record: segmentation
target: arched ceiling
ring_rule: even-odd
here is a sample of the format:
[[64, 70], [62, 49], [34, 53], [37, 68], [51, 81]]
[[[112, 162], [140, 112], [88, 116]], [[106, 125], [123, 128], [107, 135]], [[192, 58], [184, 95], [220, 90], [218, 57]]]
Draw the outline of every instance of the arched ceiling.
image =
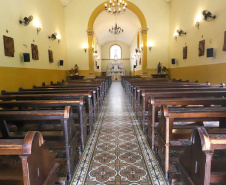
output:
[[[94, 31], [95, 35], [98, 39], [100, 45], [104, 45], [109, 42], [112, 41], [120, 41], [125, 43], [128, 45], [130, 45], [137, 33], [137, 32], [141, 27], [140, 22], [137, 16], [131, 11], [127, 9], [125, 13], [118, 16], [111, 15], [104, 11], [103, 12], [99, 14], [94, 23]], [[115, 36], [115, 35], [110, 33], [109, 30], [113, 26], [115, 26], [115, 22], [116, 22], [118, 26], [122, 28], [124, 31], [123, 33]]]

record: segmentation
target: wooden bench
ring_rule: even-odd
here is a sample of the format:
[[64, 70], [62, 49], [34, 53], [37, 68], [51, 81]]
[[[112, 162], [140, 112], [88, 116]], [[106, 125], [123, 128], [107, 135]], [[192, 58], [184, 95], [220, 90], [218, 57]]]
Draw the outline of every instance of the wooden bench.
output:
[[107, 87], [106, 82], [101, 81], [99, 82], [92, 81], [88, 82], [87, 82], [83, 80], [81, 81], [75, 80], [73, 82], [73, 80], [71, 81], [58, 84], [52, 84], [49, 86], [46, 87], [52, 87], [61, 85], [62, 86], [66, 86], [70, 87], [68, 86], [72, 87], [70, 86], [79, 87], [94, 87], [98, 86], [100, 90], [101, 98], [104, 98], [107, 92], [109, 87]]
[[194, 130], [192, 133], [191, 139], [192, 145], [186, 147], [183, 154], [181, 154], [179, 158], [180, 162], [180, 166], [182, 174], [182, 184], [187, 185], [208, 185], [211, 183], [218, 183], [218, 184], [226, 182], [226, 162], [225, 155], [223, 159], [216, 159], [218, 158], [213, 159], [213, 155], [215, 150], [226, 150], [226, 133], [216, 132], [211, 134], [207, 132], [205, 128], [201, 127]]
[[[219, 127], [222, 128], [226, 127], [225, 123], [226, 117], [226, 107], [219, 107], [197, 108], [168, 108], [167, 105], [162, 105], [161, 110], [162, 114], [159, 120], [159, 124], [156, 129], [157, 131], [158, 143], [155, 147], [156, 156], [162, 168], [166, 178], [169, 179], [169, 161], [170, 139], [189, 139], [192, 129], [198, 126], [203, 126], [203, 121], [219, 121]], [[199, 123], [194, 125], [192, 124], [184, 124], [180, 126], [174, 126], [174, 122], [196, 122]], [[215, 130], [210, 127], [209, 130]], [[222, 132], [226, 132], [224, 128]]]
[[[48, 87], [47, 86], [41, 87], [36, 87], [36, 86], [32, 89], [27, 89], [19, 88], [19, 91], [53, 91], [58, 90], [71, 91], [75, 91], [80, 92], [78, 91], [82, 92], [81, 91], [93, 92], [93, 102], [97, 101], [96, 102], [97, 106], [95, 105], [97, 110], [97, 114], [99, 114], [100, 108], [101, 103], [102, 105], [101, 99], [102, 101], [101, 95], [99, 89], [99, 87], [78, 87], [68, 86], [64, 86], [58, 85], [60, 86]], [[96, 99], [95, 97], [96, 95]]]
[[2, 91], [2, 94], [9, 95], [26, 94], [62, 94], [67, 93], [65, 94], [74, 93], [87, 93], [91, 92], [92, 94], [93, 105], [94, 123], [96, 122], [97, 117], [99, 110], [99, 109], [101, 102], [98, 94], [95, 89], [92, 89], [90, 88], [86, 90], [84, 89], [70, 89], [52, 88], [46, 88], [42, 89], [38, 88], [32, 89], [24, 89], [20, 88], [19, 91], [20, 92], [10, 92]]
[[89, 124], [90, 132], [92, 131], [94, 124], [94, 119], [93, 112], [94, 114], [92, 99], [92, 94], [90, 93], [73, 93], [53, 94], [49, 93], [51, 94], [27, 94], [9, 95], [0, 95], [0, 100], [5, 101], [31, 100], [80, 100], [81, 97], [84, 97], [85, 103], [86, 111], [89, 116]]
[[173, 84], [169, 86], [168, 85], [163, 87], [161, 86], [155, 86], [145, 87], [141, 86], [137, 87], [134, 87], [134, 90], [131, 95], [129, 95], [131, 100], [130, 101], [132, 105], [132, 106], [136, 108], [136, 106], [140, 105], [140, 102], [142, 98], [142, 91], [147, 92], [155, 92], [160, 91], [164, 92], [177, 91], [195, 91], [195, 89], [199, 89], [203, 91], [210, 89], [210, 91], [214, 91], [219, 90], [221, 91], [226, 90], [226, 88], [222, 85], [207, 85], [209, 86], [203, 85], [196, 86], [190, 85], [185, 85], [187, 86], [181, 85], [173, 85]]
[[169, 92], [148, 92], [142, 91], [142, 99], [140, 107], [140, 111], [139, 109], [138, 112], [141, 111], [141, 116], [140, 118], [143, 129], [144, 129], [145, 125], [145, 119], [147, 114], [148, 116], [148, 101], [149, 97], [160, 98], [187, 98], [206, 97], [226, 97], [226, 91], [222, 90], [223, 91], [204, 91], [198, 90], [196, 91], [187, 91]]
[[[72, 115], [71, 107], [67, 106], [64, 110], [53, 110], [31, 111], [0, 111], [0, 115], [1, 131], [4, 138], [13, 138], [12, 132], [10, 132], [9, 127], [9, 123], [17, 125], [18, 128], [22, 127], [27, 124], [37, 125], [40, 131], [44, 134], [46, 134], [44, 125], [49, 122], [54, 125], [59, 124], [61, 125], [61, 129], [63, 132], [60, 136], [58, 131], [55, 136], [51, 134], [46, 136], [44, 135], [45, 140], [52, 141], [58, 142], [54, 147], [60, 147], [61, 140], [64, 144], [63, 150], [66, 151], [67, 178], [69, 182], [71, 181], [74, 171], [78, 161], [78, 154], [76, 150], [77, 146], [77, 137], [75, 128], [74, 121], [71, 115]], [[21, 135], [21, 131], [22, 130], [18, 129], [19, 133], [14, 134], [17, 138]], [[50, 147], [53, 147], [53, 143], [50, 142]], [[46, 141], [45, 145], [49, 146], [47, 141]], [[24, 128], [23, 131], [27, 131]], [[30, 127], [27, 129], [31, 130]], [[60, 149], [62, 148], [57, 148]]]
[[[129, 100], [133, 107], [133, 101], [137, 102], [135, 100], [141, 96], [141, 90], [155, 89], [160, 88], [184, 88], [189, 87], [187, 88], [198, 87], [210, 87], [210, 85], [209, 83], [203, 84], [191, 83], [173, 82], [164, 82], [152, 83], [145, 83], [141, 82], [139, 83], [135, 83], [129, 84], [129, 87], [127, 91], [127, 95], [129, 98]], [[216, 85], [211, 85], [211, 87], [214, 87]], [[221, 87], [217, 85], [216, 87]]]
[[[88, 123], [88, 118], [85, 111], [83, 98], [79, 99], [81, 100], [36, 100], [16, 101], [0, 101], [0, 106], [3, 110], [7, 110], [11, 109], [15, 110], [15, 108], [18, 110], [28, 110], [26, 111], [35, 110], [42, 110], [46, 109], [48, 110], [55, 109], [60, 110], [58, 109], [64, 110], [66, 106], [71, 106], [72, 111], [73, 115], [72, 114], [75, 124], [76, 122], [76, 130], [80, 130], [81, 142], [81, 151], [83, 151], [87, 142], [88, 138], [87, 133], [88, 133], [87, 128]], [[75, 115], [78, 114], [78, 116]]]
[[[50, 152], [46, 149], [43, 148], [43, 138], [40, 132], [28, 132], [24, 139], [0, 139], [0, 155], [1, 159], [0, 168], [0, 184], [5, 185], [42, 185], [46, 184], [51, 185], [55, 185], [56, 177], [56, 171], [60, 165], [54, 162], [54, 159], [50, 156]], [[14, 163], [16, 162], [11, 163], [11, 161], [7, 160], [7, 156], [19, 156], [22, 161]]]
[[148, 123], [148, 134], [147, 138], [149, 143], [153, 150], [154, 150], [154, 145], [155, 127], [155, 123], [158, 122], [159, 122], [158, 114], [160, 110], [162, 104], [166, 104], [169, 107], [183, 107], [181, 108], [189, 107], [194, 106], [192, 107], [197, 107], [197, 105], [203, 107], [219, 106], [226, 107], [226, 98], [164, 98], [158, 99], [153, 97], [149, 97], [148, 104], [148, 113], [147, 117]]

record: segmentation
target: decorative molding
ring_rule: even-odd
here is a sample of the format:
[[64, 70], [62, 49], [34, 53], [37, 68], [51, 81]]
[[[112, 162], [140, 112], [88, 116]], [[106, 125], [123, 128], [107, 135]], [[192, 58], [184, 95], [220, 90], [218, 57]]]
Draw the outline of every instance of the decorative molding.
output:
[[87, 35], [93, 35], [94, 33], [94, 31], [92, 30], [87, 30]]
[[142, 28], [140, 32], [141, 32], [141, 35], [146, 34], [148, 33], [146, 32], [150, 29], [146, 28]]

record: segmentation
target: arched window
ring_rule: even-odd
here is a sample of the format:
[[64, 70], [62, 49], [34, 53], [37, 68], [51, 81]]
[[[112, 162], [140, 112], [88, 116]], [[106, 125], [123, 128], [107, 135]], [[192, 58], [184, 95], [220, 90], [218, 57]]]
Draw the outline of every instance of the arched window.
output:
[[122, 55], [121, 47], [117, 45], [113, 45], [112, 47], [111, 45], [110, 52], [110, 59], [114, 59], [115, 60], [123, 58], [121, 57]]

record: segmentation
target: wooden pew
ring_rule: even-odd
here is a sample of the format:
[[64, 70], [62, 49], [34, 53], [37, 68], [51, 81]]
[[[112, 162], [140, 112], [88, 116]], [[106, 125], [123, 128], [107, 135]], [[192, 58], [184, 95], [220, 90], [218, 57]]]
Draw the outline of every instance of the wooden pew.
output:
[[56, 86], [60, 86], [58, 85], [70, 87], [72, 86], [75, 87], [94, 87], [98, 86], [99, 87], [102, 100], [103, 102], [103, 99], [105, 96], [107, 92], [109, 87], [108, 88], [105, 84], [105, 82], [101, 81], [97, 82], [93, 81], [87, 82], [84, 80], [81, 81], [77, 80], [73, 80], [75, 81], [71, 81], [58, 84], [52, 84], [45, 87], [51, 87], [49, 88]]
[[159, 121], [158, 117], [158, 113], [160, 110], [162, 104], [166, 104], [169, 107], [180, 107], [184, 108], [189, 106], [189, 107], [193, 106], [194, 107], [198, 105], [203, 107], [218, 106], [226, 107], [226, 98], [180, 98], [161, 98], [159, 99], [152, 96], [150, 96], [148, 102], [148, 112], [147, 119], [149, 124], [148, 125], [148, 134], [147, 138], [149, 143], [152, 148], [153, 151], [154, 149], [154, 145], [155, 127], [155, 123]]
[[223, 91], [206, 91], [199, 90], [195, 91], [189, 91], [167, 92], [148, 92], [142, 91], [142, 99], [140, 107], [141, 115], [142, 124], [143, 130], [145, 125], [145, 120], [146, 116], [148, 113], [148, 99], [149, 97], [160, 98], [183, 98], [208, 97], [226, 97], [226, 91], [222, 90]]
[[[89, 116], [89, 124], [90, 132], [92, 131], [93, 127], [94, 120], [93, 111], [94, 113], [92, 99], [92, 95], [89, 91], [89, 93], [73, 93], [55, 94], [28, 94], [10, 95], [0, 95], [0, 100], [5, 101], [10, 101], [17, 100], [15, 101], [22, 100], [80, 100], [81, 97], [84, 97], [85, 103], [85, 107], [87, 107], [86, 113], [87, 112]], [[88, 105], [88, 106], [86, 105], [87, 103]]]
[[169, 85], [161, 86], [148, 86], [150, 87], [142, 86], [140, 85], [139, 87], [137, 86], [134, 87], [134, 90], [131, 95], [129, 95], [131, 100], [130, 101], [133, 106], [134, 103], [134, 106], [139, 105], [142, 98], [142, 91], [149, 92], [161, 91], [160, 90], [163, 92], [174, 91], [179, 91], [177, 90], [184, 91], [189, 91], [195, 89], [205, 90], [209, 89], [214, 91], [219, 89], [220, 90], [225, 90], [226, 88], [222, 85], [195, 85], [195, 86], [191, 84], [191, 85], [173, 84]]
[[97, 117], [100, 107], [101, 101], [97, 92], [97, 88], [87, 88], [83, 89], [71, 88], [44, 88], [26, 89], [21, 88], [20, 87], [19, 92], [10, 92], [2, 91], [2, 94], [8, 95], [25, 94], [53, 94], [58, 93], [56, 94], [63, 93], [87, 93], [91, 92], [92, 94], [93, 105], [94, 117], [94, 122], [96, 122]]
[[[189, 139], [192, 129], [198, 126], [202, 126], [204, 124], [198, 124], [194, 125], [184, 124], [180, 126], [175, 127], [173, 123], [176, 122], [197, 122], [199, 123], [205, 121], [219, 121], [219, 127], [222, 128], [226, 128], [225, 124], [226, 116], [226, 107], [219, 107], [197, 108], [168, 108], [167, 105], [162, 105], [161, 110], [162, 114], [159, 120], [159, 125], [157, 126], [158, 146], [155, 146], [156, 156], [165, 174], [166, 179], [170, 178], [169, 177], [169, 161], [170, 139]], [[213, 131], [210, 132], [214, 132], [214, 129], [210, 128], [208, 129]], [[224, 129], [223, 132], [226, 132], [226, 130]]]
[[[18, 110], [28, 110], [26, 111], [35, 110], [42, 110], [46, 109], [48, 110], [55, 109], [60, 110], [58, 109], [64, 110], [66, 106], [71, 106], [72, 111], [73, 115], [72, 114], [75, 124], [77, 121], [78, 129], [75, 130], [80, 130], [81, 142], [81, 150], [83, 151], [87, 142], [88, 138], [87, 133], [88, 133], [87, 128], [87, 123], [88, 119], [85, 112], [83, 97], [79, 100], [40, 100], [12, 101], [0, 101], [0, 107], [4, 110], [8, 110], [10, 109], [15, 110], [15, 108]], [[74, 116], [77, 112], [78, 116]]]
[[213, 159], [214, 151], [217, 150], [226, 150], [226, 133], [217, 132], [209, 134], [205, 128], [201, 127], [196, 129], [192, 132], [191, 139], [192, 145], [185, 148], [184, 153], [181, 154], [179, 158], [180, 162], [179, 162], [182, 174], [182, 185], [208, 185], [211, 183], [217, 184], [226, 183], [226, 169], [225, 171], [226, 162], [225, 155], [223, 159]]
[[[50, 152], [46, 149], [43, 148], [43, 138], [40, 132], [28, 132], [24, 139], [14, 140], [16, 139], [0, 139], [0, 155], [1, 159], [0, 168], [0, 184], [5, 185], [42, 185], [46, 184], [51, 185], [55, 185], [56, 177], [56, 171], [60, 165], [54, 162], [54, 159], [50, 156]], [[22, 161], [12, 164], [7, 160], [8, 156], [19, 156]]]
[[[31, 111], [0, 111], [0, 115], [1, 131], [4, 138], [12, 138], [9, 128], [9, 123], [11, 124], [15, 122], [18, 126], [18, 128], [27, 124], [34, 124], [38, 126], [40, 131], [42, 131], [43, 125], [46, 123], [51, 122], [51, 124], [61, 124], [61, 129], [63, 130], [63, 134], [64, 135], [60, 136], [58, 132], [56, 136], [49, 135], [48, 137], [43, 136], [47, 140], [56, 141], [58, 146], [60, 147], [60, 141], [63, 140], [64, 145], [64, 149], [66, 152], [67, 177], [69, 183], [72, 178], [74, 171], [78, 161], [78, 154], [76, 150], [77, 146], [77, 138], [76, 131], [73, 118], [72, 119], [72, 114], [71, 107], [67, 106], [64, 110], [53, 110]], [[50, 141], [50, 148], [53, 145]], [[21, 135], [20, 129], [18, 134]], [[48, 141], [44, 143], [47, 145]], [[18, 136], [14, 134], [17, 138]]]

